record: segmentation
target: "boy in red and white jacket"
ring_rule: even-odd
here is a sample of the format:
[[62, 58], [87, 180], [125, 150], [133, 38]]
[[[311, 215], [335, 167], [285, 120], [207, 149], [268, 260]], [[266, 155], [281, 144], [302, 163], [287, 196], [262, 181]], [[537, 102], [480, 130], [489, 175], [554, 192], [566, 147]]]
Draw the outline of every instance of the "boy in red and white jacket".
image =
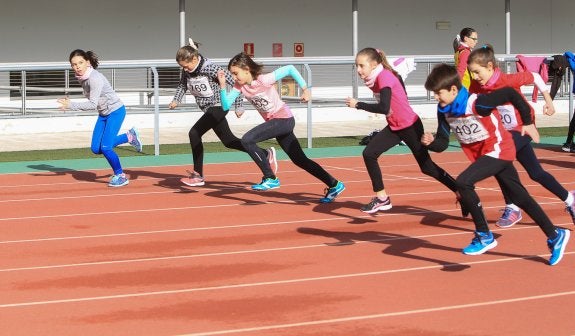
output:
[[463, 150], [472, 163], [456, 179], [462, 203], [469, 211], [475, 224], [475, 235], [470, 244], [462, 250], [464, 254], [473, 255], [481, 254], [497, 246], [497, 242], [489, 229], [480, 200], [475, 190], [475, 183], [495, 175], [503, 182], [502, 186], [509, 194], [513, 202], [525, 211], [539, 226], [547, 237], [547, 245], [551, 252], [550, 265], [556, 265], [561, 259], [570, 236], [570, 231], [560, 228], [556, 228], [538, 204], [528, 193], [521, 183], [517, 172], [513, 165], [515, 157], [515, 148], [511, 134], [504, 129], [496, 106], [511, 102], [520, 112], [523, 123], [522, 132], [530, 135], [535, 141], [539, 140], [538, 133], [532, 122], [531, 106], [512, 88], [503, 88], [486, 95], [470, 94], [462, 85], [455, 67], [445, 64], [439, 64], [432, 70], [425, 83], [426, 89], [433, 92], [438, 103], [438, 129], [435, 137], [430, 133], [424, 133], [421, 142], [433, 151], [440, 152], [446, 149], [449, 141], [449, 133], [453, 131]]

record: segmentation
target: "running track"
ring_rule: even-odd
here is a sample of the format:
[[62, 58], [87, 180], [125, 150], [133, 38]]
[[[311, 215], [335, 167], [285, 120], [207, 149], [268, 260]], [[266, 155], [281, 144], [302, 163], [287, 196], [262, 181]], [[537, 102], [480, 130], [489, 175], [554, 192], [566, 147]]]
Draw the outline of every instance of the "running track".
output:
[[[109, 170], [45, 172], [0, 175], [0, 335], [407, 335], [575, 335], [575, 239], [571, 243], [559, 266], [547, 266], [548, 252], [543, 234], [526, 215], [522, 223], [504, 230], [492, 225], [500, 246], [481, 256], [464, 256], [460, 251], [472, 238], [472, 221], [461, 218], [452, 193], [420, 173], [411, 155], [390, 155], [380, 158], [386, 184], [395, 208], [372, 217], [357, 210], [373, 195], [361, 157], [325, 158], [316, 160], [346, 183], [347, 190], [332, 204], [317, 204], [325, 186], [287, 161], [280, 161], [281, 189], [259, 193], [250, 191], [249, 186], [261, 178], [252, 162], [206, 165], [208, 183], [202, 188], [189, 188], [178, 185], [185, 167], [175, 166], [133, 168], [126, 171], [133, 179], [128, 187], [113, 189], [106, 186]], [[568, 190], [574, 189], [573, 176], [575, 156], [554, 149], [537, 149], [541, 162]], [[557, 225], [574, 228], [561, 202], [520, 171], [523, 182]], [[478, 189], [491, 224], [498, 218], [503, 199], [492, 178], [479, 184]], [[456, 175], [469, 163], [460, 151], [433, 156], [440, 165]]]

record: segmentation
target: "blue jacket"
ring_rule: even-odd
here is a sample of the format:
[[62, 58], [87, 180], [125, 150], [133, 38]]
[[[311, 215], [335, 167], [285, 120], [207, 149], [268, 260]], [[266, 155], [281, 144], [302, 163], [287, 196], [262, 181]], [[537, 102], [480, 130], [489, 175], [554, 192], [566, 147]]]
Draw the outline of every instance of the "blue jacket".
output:
[[[573, 75], [575, 76], [575, 54], [574, 54], [570, 51], [568, 51], [564, 53], [564, 55], [566, 58], [568, 62]], [[572, 90], [572, 91], [575, 95], [575, 85], [573, 85]]]

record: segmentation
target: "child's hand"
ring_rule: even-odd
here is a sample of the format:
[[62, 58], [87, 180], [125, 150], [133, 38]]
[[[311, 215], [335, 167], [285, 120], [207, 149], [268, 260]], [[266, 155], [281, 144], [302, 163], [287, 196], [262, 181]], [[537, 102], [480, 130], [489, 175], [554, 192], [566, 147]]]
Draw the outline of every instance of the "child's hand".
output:
[[224, 71], [223, 70], [219, 70], [217, 73], [218, 80], [219, 82], [220, 88], [226, 88], [226, 76]]
[[552, 116], [555, 112], [554, 105], [552, 103], [550, 104], [545, 103], [543, 107], [543, 112], [545, 115]]
[[424, 146], [428, 146], [429, 145], [435, 140], [433, 135], [434, 134], [427, 132], [423, 134], [421, 138], [421, 142]]
[[521, 135], [529, 135], [535, 143], [539, 143], [540, 141], [540, 136], [534, 124], [530, 124], [532, 125], [523, 125], [522, 128]]
[[310, 101], [311, 95], [310, 91], [307, 87], [306, 89], [304, 89], [300, 98], [302, 102], [306, 102]]
[[58, 108], [64, 111], [68, 109], [69, 107], [70, 101], [68, 97], [64, 98], [61, 98], [56, 101], [60, 104], [62, 105]]
[[172, 110], [176, 108], [178, 105], [179, 104], [175, 101], [173, 101], [168, 105], [169, 109], [173, 109]]
[[346, 106], [353, 108], [356, 108], [356, 106], [358, 102], [356, 99], [349, 97], [345, 98]]

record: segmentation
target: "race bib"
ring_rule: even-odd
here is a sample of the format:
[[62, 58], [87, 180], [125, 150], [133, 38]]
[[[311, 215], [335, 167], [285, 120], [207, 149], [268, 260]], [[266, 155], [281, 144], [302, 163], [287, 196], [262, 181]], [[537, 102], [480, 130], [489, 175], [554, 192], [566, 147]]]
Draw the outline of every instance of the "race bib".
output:
[[463, 144], [469, 144], [486, 140], [489, 136], [489, 134], [479, 119], [474, 115], [471, 115], [458, 118], [447, 118], [447, 120], [453, 133], [454, 133], [459, 142]]
[[274, 110], [274, 105], [272, 100], [267, 97], [264, 93], [259, 93], [261, 94], [254, 95], [250, 100], [250, 101], [259, 113], [267, 113]]
[[208, 77], [202, 76], [200, 77], [194, 77], [188, 79], [188, 89], [193, 96], [200, 97], [210, 97], [214, 95], [213, 91], [210, 85], [209, 86], [209, 82]]
[[513, 105], [500, 105], [502, 106], [497, 106], [497, 110], [499, 111], [501, 118], [503, 124], [505, 129], [508, 130], [514, 129], [518, 124], [517, 116], [515, 112], [515, 109]]

